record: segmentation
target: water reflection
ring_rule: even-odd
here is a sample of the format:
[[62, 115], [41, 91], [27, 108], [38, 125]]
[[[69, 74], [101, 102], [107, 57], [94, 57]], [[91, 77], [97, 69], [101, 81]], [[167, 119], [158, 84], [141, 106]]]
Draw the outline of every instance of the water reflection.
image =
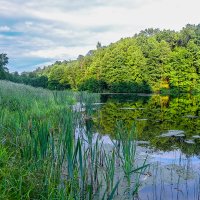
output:
[[195, 200], [200, 199], [200, 180], [199, 176], [200, 172], [200, 103], [200, 95], [191, 96], [190, 94], [177, 97], [155, 95], [149, 96], [141, 95], [102, 95], [101, 102], [105, 104], [98, 104], [94, 105], [97, 110], [94, 117], [94, 121], [97, 132], [103, 135], [108, 135], [114, 139], [116, 137], [115, 133], [116, 123], [119, 121], [123, 121], [127, 129], [131, 129], [134, 123], [135, 125], [137, 134], [138, 154], [138, 158], [148, 156], [148, 160], [151, 166], [147, 174], [143, 176], [142, 186], [138, 198], [143, 199], [164, 199], [169, 200], [174, 199], [183, 200], [181, 199]]
[[[134, 95], [115, 95], [105, 96], [101, 97], [105, 104], [101, 104], [99, 109], [95, 117], [95, 122], [98, 132], [102, 134], [107, 134], [114, 138], [115, 138], [115, 129], [117, 121], [123, 121], [125, 124], [127, 129], [131, 129], [134, 122], [136, 127], [138, 140], [149, 141], [151, 146], [158, 150], [168, 151], [176, 148], [181, 149], [181, 151], [188, 155], [199, 155], [200, 151], [200, 120], [199, 116], [200, 112], [200, 96], [194, 96], [188, 95], [176, 97], [154, 95], [150, 97]], [[175, 132], [181, 132], [180, 135]]]

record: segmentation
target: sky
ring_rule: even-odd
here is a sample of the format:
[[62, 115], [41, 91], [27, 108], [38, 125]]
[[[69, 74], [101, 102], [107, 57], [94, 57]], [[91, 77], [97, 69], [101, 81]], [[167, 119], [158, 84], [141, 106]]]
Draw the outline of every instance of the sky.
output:
[[11, 72], [16, 71], [30, 71], [36, 68], [51, 64], [57, 60], [68, 60], [75, 59], [80, 55], [85, 55], [90, 49], [95, 49], [98, 41], [103, 45], [107, 45], [120, 39], [125, 37], [129, 37], [147, 28], [155, 28], [179, 30], [188, 23], [193, 24], [200, 24], [200, 14], [199, 10], [200, 4], [200, 0], [0, 0], [0, 53], [6, 53], [9, 58], [9, 63], [8, 67]]

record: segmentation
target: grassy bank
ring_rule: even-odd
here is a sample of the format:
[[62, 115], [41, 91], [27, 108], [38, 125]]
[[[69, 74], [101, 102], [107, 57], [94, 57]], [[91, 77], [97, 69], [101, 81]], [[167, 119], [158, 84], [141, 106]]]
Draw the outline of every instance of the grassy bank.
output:
[[[113, 147], [108, 151], [101, 142], [99, 136], [94, 142], [92, 115], [93, 112], [92, 103], [99, 102], [99, 95], [83, 93], [75, 93], [71, 91], [61, 91], [63, 92], [45, 90], [8, 82], [0, 81], [0, 199], [104, 199], [113, 199], [117, 192], [119, 186], [124, 178], [128, 184], [126, 190], [130, 196], [136, 195], [139, 184], [138, 172], [143, 171], [147, 166], [144, 162], [142, 166], [137, 166], [134, 164], [135, 154], [135, 145], [132, 141], [132, 137], [124, 139], [120, 136], [122, 128], [118, 128], [120, 140], [114, 142]], [[117, 168], [122, 169], [119, 178]], [[135, 174], [138, 175], [133, 177], [135, 181], [131, 181], [131, 177]]]

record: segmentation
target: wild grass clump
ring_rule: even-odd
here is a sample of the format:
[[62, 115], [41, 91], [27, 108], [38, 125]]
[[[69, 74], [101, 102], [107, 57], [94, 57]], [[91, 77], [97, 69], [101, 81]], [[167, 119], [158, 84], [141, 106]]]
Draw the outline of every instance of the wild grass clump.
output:
[[[127, 178], [130, 188], [130, 175], [135, 169], [134, 161], [135, 157], [135, 145], [131, 137], [127, 141], [120, 139], [120, 146], [113, 146], [110, 152], [101, 141], [99, 135], [94, 141], [94, 134], [92, 116], [94, 111], [92, 107], [92, 103], [99, 102], [99, 96], [95, 94], [82, 93], [75, 93], [71, 91], [50, 91], [41, 89], [37, 89], [27, 86], [0, 81], [0, 184], [0, 199], [95, 199], [113, 199], [121, 182], [123, 177]], [[124, 172], [118, 180], [116, 170], [120, 164]], [[137, 168], [139, 172], [144, 169], [146, 165]], [[80, 106], [80, 110], [74, 109], [78, 102]], [[120, 163], [116, 162], [120, 157]], [[139, 179], [135, 181], [139, 182]]]

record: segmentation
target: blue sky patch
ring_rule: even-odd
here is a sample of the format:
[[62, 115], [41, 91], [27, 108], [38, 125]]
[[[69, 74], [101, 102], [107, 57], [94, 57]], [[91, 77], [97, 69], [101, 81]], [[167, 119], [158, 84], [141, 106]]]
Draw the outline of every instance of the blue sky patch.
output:
[[188, 23], [195, 24], [200, 24], [199, 0], [190, 0], [190, 2], [182, 0], [100, 0], [61, 0], [57, 1], [53, 0], [0, 0], [0, 53], [7, 53], [10, 62], [9, 67], [10, 71], [29, 71], [35, 69], [38, 65], [42, 66], [57, 60], [67, 60], [77, 58], [80, 54], [84, 55], [90, 50], [95, 49], [99, 40], [103, 45], [107, 45], [125, 37], [130, 37], [142, 30], [153, 27], [154, 28], [179, 30]]

